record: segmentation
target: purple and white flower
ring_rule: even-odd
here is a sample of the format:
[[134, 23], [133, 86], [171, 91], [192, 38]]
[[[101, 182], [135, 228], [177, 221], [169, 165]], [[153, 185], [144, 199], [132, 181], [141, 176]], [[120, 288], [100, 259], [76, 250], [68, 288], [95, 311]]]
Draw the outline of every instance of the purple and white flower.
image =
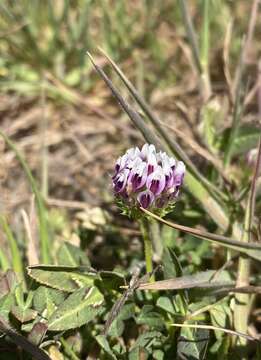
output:
[[174, 203], [178, 195], [180, 188], [183, 183], [186, 168], [182, 161], [176, 161], [173, 157], [169, 157], [166, 153], [161, 151], [157, 152], [153, 144], [144, 144], [141, 150], [137, 147], [129, 149], [124, 155], [118, 158], [115, 167], [115, 172], [112, 178], [115, 195], [123, 200], [126, 205], [137, 207], [150, 208], [164, 208]]

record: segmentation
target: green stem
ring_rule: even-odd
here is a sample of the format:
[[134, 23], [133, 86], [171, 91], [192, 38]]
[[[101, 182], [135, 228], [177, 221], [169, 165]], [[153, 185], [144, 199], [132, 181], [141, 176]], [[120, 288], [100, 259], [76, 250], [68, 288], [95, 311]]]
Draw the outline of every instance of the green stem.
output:
[[[147, 273], [151, 273], [153, 269], [152, 258], [152, 252], [153, 254], [152, 247], [152, 243], [150, 238], [149, 229], [149, 221], [147, 218], [143, 217], [142, 217], [139, 222], [140, 222], [140, 226], [143, 238], [144, 244], [144, 248], [146, 267], [146, 271]], [[154, 281], [154, 276], [152, 276], [150, 281]]]
[[[247, 242], [251, 242], [251, 233], [253, 218], [255, 211], [256, 189], [256, 184], [259, 172], [261, 161], [261, 137], [260, 137], [258, 149], [258, 154], [254, 173], [249, 196], [246, 209], [244, 227], [244, 232], [243, 236], [242, 241]], [[237, 294], [235, 297], [236, 302], [234, 312], [234, 322], [235, 330], [243, 333], [247, 333], [249, 314], [251, 306], [251, 301], [249, 294]], [[251, 270], [251, 265], [250, 260], [242, 255], [239, 259], [237, 279], [237, 286], [248, 286]], [[240, 345], [245, 346], [247, 342], [246, 339], [240, 339]], [[242, 360], [248, 357], [242, 357]]]
[[22, 279], [24, 279], [23, 264], [20, 250], [19, 250], [16, 239], [14, 237], [12, 232], [6, 219], [3, 215], [0, 215], [0, 224], [3, 229], [4, 232], [8, 241], [9, 247], [10, 245], [10, 250], [12, 258], [12, 265], [15, 272], [20, 275]]
[[4, 252], [3, 252], [1, 248], [0, 251], [0, 267], [3, 271], [4, 272], [5, 272], [10, 268], [12, 267], [10, 265], [8, 259]]

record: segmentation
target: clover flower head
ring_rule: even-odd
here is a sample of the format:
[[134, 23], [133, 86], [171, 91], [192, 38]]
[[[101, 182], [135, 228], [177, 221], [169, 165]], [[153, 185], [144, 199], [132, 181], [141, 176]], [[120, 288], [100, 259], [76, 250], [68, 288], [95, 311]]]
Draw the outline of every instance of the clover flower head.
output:
[[180, 188], [183, 183], [185, 172], [185, 164], [181, 161], [176, 161], [173, 157], [169, 157], [166, 153], [161, 151], [157, 152], [154, 145], [145, 143], [141, 149], [137, 147], [129, 149], [125, 154], [117, 159], [115, 167], [115, 172], [112, 178], [114, 192], [116, 197], [120, 201], [124, 208], [135, 209], [137, 210], [141, 207], [148, 209], [155, 209], [160, 210], [173, 206], [177, 198]]

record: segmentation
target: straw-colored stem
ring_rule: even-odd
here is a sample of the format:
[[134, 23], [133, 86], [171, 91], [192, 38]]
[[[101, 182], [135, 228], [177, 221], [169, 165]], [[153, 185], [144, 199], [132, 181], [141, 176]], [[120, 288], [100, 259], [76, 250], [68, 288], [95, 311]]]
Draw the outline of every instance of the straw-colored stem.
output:
[[[261, 136], [260, 138], [257, 159], [253, 178], [247, 204], [245, 216], [244, 229], [244, 233], [242, 239], [243, 242], [250, 242], [251, 238], [252, 219], [254, 215], [255, 209], [256, 185], [257, 180], [259, 172], [261, 161]], [[247, 333], [248, 323], [249, 314], [251, 305], [251, 301], [250, 295], [246, 294], [237, 294], [235, 298], [236, 302], [234, 312], [234, 322], [235, 330], [241, 332]], [[250, 259], [241, 256], [239, 259], [237, 281], [237, 287], [245, 286], [249, 286], [249, 282], [251, 266]], [[240, 339], [240, 345], [246, 345], [246, 339]]]

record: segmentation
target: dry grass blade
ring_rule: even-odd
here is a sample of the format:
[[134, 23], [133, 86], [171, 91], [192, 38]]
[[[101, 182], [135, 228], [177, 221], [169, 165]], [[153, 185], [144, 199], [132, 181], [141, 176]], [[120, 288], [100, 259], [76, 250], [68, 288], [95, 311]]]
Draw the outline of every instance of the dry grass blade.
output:
[[149, 142], [162, 149], [163, 147], [156, 136], [150, 131], [148, 129], [143, 120], [137, 112], [132, 109], [128, 103], [127, 103], [116, 89], [110, 80], [101, 68], [95, 63], [93, 58], [92, 57], [88, 51], [87, 54], [97, 72], [98, 72], [105, 82], [110, 89], [113, 95], [119, 103], [122, 108], [128, 115], [137, 127], [141, 132], [146, 140]]
[[13, 340], [16, 345], [20, 347], [28, 353], [32, 355], [34, 359], [39, 360], [51, 360], [51, 358], [42, 350], [30, 342], [24, 337], [13, 330], [2, 320], [4, 319], [0, 319], [0, 331], [7, 335]]
[[239, 337], [242, 337], [246, 339], [251, 341], [260, 342], [260, 340], [251, 336], [247, 334], [242, 333], [229, 329], [218, 327], [210, 325], [183, 324], [178, 324], [174, 323], [176, 324], [172, 324], [172, 326], [181, 327], [193, 328], [198, 329], [205, 329], [217, 331], [221, 331], [231, 335], [235, 335]]
[[34, 204], [34, 200], [32, 198], [31, 204], [30, 215], [29, 217], [24, 208], [21, 212], [28, 241], [27, 252], [28, 265], [36, 264], [39, 263], [39, 258], [37, 250], [38, 245], [37, 244], [37, 240], [36, 221], [36, 217]]
[[141, 290], [178, 290], [185, 289], [202, 288], [206, 289], [230, 287], [231, 288], [232, 283], [230, 282], [224, 282], [216, 281], [218, 282], [202, 281], [195, 280], [195, 276], [183, 276], [176, 278], [163, 280], [154, 282], [155, 283], [142, 283], [138, 285], [138, 289]]

